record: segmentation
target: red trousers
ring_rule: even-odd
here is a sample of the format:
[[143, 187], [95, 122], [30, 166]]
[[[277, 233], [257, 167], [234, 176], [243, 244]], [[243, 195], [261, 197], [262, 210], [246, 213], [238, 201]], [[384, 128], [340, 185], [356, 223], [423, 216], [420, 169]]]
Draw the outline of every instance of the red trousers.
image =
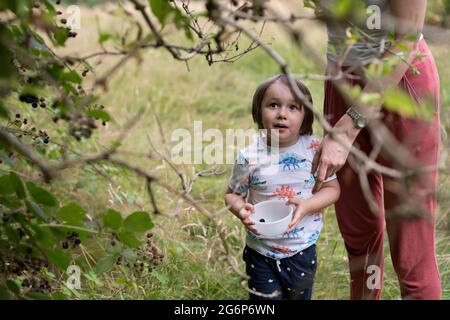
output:
[[[436, 259], [435, 244], [435, 224], [437, 179], [438, 175], [436, 170], [429, 171], [411, 180], [406, 188], [399, 188], [405, 185], [405, 181], [394, 179], [377, 172], [370, 172], [368, 178], [370, 189], [379, 211], [376, 215], [372, 212], [364, 196], [357, 174], [348, 163], [337, 174], [341, 187], [341, 196], [335, 207], [338, 223], [348, 255], [351, 280], [350, 287], [351, 299], [379, 299], [381, 295], [384, 265], [384, 226], [386, 226], [392, 260], [400, 285], [402, 299], [441, 299], [440, 277]], [[434, 108], [434, 115], [431, 121], [427, 121], [408, 117], [383, 109], [384, 122], [394, 136], [398, 139], [420, 166], [437, 166], [440, 147], [439, 93], [440, 89], [439, 77], [434, 59], [423, 39], [419, 43], [419, 50], [427, 55], [423, 60], [417, 59], [412, 63], [419, 71], [420, 75], [413, 75], [411, 68], [407, 71], [398, 86], [421, 104], [427, 99]], [[324, 112], [332, 125], [336, 123], [349, 106], [331, 82], [327, 81], [325, 87]], [[365, 128], [359, 135], [355, 143], [360, 149], [369, 154], [373, 146], [371, 136]], [[386, 166], [397, 169], [401, 166], [381, 155], [377, 161]], [[362, 85], [356, 80], [347, 80], [352, 85]]]

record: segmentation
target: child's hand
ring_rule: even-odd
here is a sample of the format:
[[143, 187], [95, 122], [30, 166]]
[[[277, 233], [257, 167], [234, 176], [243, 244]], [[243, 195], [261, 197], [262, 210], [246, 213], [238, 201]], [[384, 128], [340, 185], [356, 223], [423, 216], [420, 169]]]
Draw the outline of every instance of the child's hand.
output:
[[304, 218], [307, 214], [305, 203], [305, 200], [293, 197], [288, 199], [287, 204], [292, 204], [296, 205], [296, 209], [294, 213], [293, 217], [290, 223], [286, 232], [287, 233], [291, 232], [295, 227], [300, 220]]
[[256, 234], [258, 234], [257, 230], [256, 229], [253, 225], [256, 223], [250, 219], [250, 217], [255, 211], [254, 212], [254, 207], [251, 203], [246, 203], [241, 209], [239, 212], [239, 218], [246, 228], [250, 231]]

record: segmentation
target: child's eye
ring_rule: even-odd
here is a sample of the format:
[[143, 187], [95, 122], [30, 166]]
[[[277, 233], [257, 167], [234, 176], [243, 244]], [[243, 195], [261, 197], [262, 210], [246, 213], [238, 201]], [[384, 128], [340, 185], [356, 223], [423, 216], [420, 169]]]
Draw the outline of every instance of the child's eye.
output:
[[277, 108], [278, 106], [278, 104], [276, 103], [271, 103], [270, 106], [272, 108]]
[[289, 110], [299, 110], [299, 107], [295, 105], [291, 105], [289, 108], [291, 109]]

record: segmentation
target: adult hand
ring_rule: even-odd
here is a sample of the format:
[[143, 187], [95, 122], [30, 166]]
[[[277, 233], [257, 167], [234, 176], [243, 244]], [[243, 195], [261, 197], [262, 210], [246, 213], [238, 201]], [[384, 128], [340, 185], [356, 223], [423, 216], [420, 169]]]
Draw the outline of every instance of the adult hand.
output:
[[[349, 150], [344, 146], [335, 140], [330, 137], [329, 135], [325, 135], [320, 146], [315, 155], [312, 164], [311, 174], [315, 174], [317, 171], [316, 178], [316, 182], [312, 191], [313, 193], [317, 192], [325, 181], [343, 167], [347, 159], [349, 154]], [[346, 135], [342, 134], [340, 137], [343, 139], [348, 139]]]

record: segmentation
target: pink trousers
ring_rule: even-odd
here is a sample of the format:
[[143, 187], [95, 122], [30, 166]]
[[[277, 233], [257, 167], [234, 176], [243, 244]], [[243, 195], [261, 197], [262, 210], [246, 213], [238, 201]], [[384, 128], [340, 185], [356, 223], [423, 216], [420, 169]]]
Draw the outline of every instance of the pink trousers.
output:
[[[369, 186], [378, 209], [377, 214], [372, 213], [363, 193], [357, 173], [347, 163], [337, 174], [341, 187], [341, 196], [336, 205], [337, 220], [348, 255], [351, 280], [350, 287], [350, 299], [379, 299], [382, 291], [384, 267], [384, 226], [386, 225], [391, 257], [400, 285], [402, 299], [441, 299], [440, 277], [436, 259], [435, 236], [436, 191], [438, 174], [435, 169], [412, 178], [405, 184], [404, 180], [397, 180], [376, 172], [371, 172], [368, 176]], [[440, 147], [440, 138], [439, 97], [440, 87], [439, 78], [434, 59], [424, 39], [419, 44], [419, 50], [427, 55], [423, 60], [417, 59], [412, 63], [421, 74], [415, 76], [410, 67], [398, 85], [423, 107], [425, 100], [434, 108], [431, 121], [408, 117], [383, 109], [384, 121], [390, 131], [410, 153], [420, 167], [437, 165]], [[327, 81], [325, 87], [324, 112], [333, 126], [342, 117], [349, 106], [331, 82]], [[365, 129], [359, 135], [355, 143], [360, 149], [369, 154], [373, 147], [370, 133]], [[377, 161], [386, 166], [397, 169], [401, 168], [401, 164], [396, 164], [383, 154]], [[352, 85], [362, 85], [357, 80], [347, 80]]]

